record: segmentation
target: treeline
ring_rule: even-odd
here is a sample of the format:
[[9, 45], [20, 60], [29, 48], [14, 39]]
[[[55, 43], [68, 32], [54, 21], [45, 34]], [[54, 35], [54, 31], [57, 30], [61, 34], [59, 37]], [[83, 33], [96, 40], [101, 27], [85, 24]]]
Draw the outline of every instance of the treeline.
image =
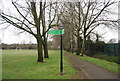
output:
[[[3, 44], [0, 44], [1, 49], [5, 50], [6, 49], [37, 49], [37, 44], [7, 44], [1, 43]], [[52, 46], [52, 41], [48, 41], [47, 43], [48, 47], [47, 45], [48, 49], [53, 49]]]
[[37, 44], [8, 44], [10, 45], [2, 43], [1, 46], [3, 50], [8, 49], [37, 49]]

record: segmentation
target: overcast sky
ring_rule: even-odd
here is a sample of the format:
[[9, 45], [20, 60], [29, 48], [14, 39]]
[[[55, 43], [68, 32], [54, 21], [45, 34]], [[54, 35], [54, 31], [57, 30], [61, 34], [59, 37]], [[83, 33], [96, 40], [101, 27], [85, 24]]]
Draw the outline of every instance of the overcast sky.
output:
[[[10, 44], [17, 43], [21, 43], [19, 44], [24, 43], [36, 43], [36, 39], [27, 33], [23, 33], [18, 35], [19, 31], [19, 30], [11, 26], [12, 27], [10, 27], [5, 30], [0, 30], [1, 35], [0, 33], [0, 39], [2, 43]], [[99, 29], [96, 29], [96, 31], [100, 34], [102, 34], [106, 32], [107, 33], [103, 35], [105, 43], [106, 41], [107, 43], [110, 39], [114, 39], [118, 40], [118, 31], [117, 30], [115, 31], [116, 30], [111, 30], [107, 28], [102, 27], [105, 28], [103, 30]], [[12, 8], [10, 2], [9, 1], [11, 0], [0, 0], [0, 10], [4, 7], [6, 9]], [[118, 13], [118, 6], [112, 6], [111, 9], [112, 10], [117, 13]], [[117, 14], [115, 15], [109, 15], [110, 18], [118, 20], [116, 19], [118, 19], [118, 15]], [[5, 27], [5, 25], [2, 25], [2, 27]], [[13, 10], [14, 12], [14, 9]]]

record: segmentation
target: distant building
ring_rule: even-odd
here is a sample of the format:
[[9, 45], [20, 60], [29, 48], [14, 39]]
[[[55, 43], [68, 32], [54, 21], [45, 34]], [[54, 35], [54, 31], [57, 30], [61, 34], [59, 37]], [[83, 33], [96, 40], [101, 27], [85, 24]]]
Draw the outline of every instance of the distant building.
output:
[[[52, 35], [52, 40], [53, 38], [51, 48], [54, 49], [59, 49], [60, 47], [60, 36], [58, 35]], [[58, 30], [58, 27], [56, 26], [55, 25], [53, 29], [52, 27], [52, 30]]]
[[120, 40], [118, 40], [118, 43], [120, 43]]
[[115, 39], [111, 39], [107, 42], [110, 44], [115, 43], [117, 43], [117, 40]]

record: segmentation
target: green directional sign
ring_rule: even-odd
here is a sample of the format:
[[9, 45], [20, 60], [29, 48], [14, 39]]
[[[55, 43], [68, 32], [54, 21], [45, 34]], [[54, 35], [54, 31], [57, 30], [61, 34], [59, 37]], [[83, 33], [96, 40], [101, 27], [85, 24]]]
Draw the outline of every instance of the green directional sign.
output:
[[55, 35], [59, 35], [64, 34], [64, 29], [62, 30], [52, 30], [48, 31], [48, 34]]

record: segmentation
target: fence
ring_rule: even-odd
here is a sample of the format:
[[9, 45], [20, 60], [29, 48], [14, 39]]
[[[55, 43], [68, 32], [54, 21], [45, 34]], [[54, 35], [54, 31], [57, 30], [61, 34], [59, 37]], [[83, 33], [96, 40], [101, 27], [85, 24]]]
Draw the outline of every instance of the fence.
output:
[[103, 54], [111, 56], [120, 56], [120, 43], [109, 44], [101, 43], [86, 43], [86, 53], [85, 54], [89, 56], [93, 56], [95, 54]]
[[104, 54], [111, 56], [120, 56], [119, 52], [120, 54], [120, 43], [116, 43], [114, 44], [105, 44], [104, 47]]

